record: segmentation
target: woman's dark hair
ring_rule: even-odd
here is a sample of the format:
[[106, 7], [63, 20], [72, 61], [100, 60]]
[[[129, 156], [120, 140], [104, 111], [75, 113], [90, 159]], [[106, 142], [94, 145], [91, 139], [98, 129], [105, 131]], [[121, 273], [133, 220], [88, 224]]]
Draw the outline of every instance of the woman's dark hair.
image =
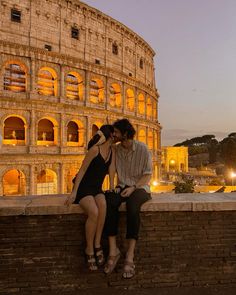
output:
[[121, 120], [117, 120], [113, 125], [113, 127], [119, 130], [123, 136], [126, 135], [127, 139], [133, 139], [136, 132], [134, 128], [131, 123], [130, 123], [128, 119], [119, 119]]
[[[106, 124], [107, 125], [102, 125], [100, 129], [99, 129], [104, 135], [107, 141], [110, 138], [114, 131], [114, 127], [112, 125]], [[89, 142], [88, 145], [88, 150], [93, 146], [99, 141], [101, 137], [100, 135], [96, 133]]]

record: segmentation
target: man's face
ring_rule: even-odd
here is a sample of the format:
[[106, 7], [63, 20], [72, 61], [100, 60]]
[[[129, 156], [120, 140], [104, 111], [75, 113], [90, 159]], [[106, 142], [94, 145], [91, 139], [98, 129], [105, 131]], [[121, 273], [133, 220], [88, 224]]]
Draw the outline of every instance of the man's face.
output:
[[114, 128], [114, 132], [113, 135], [114, 141], [115, 143], [119, 142], [123, 140], [123, 137], [120, 131], [116, 128]]

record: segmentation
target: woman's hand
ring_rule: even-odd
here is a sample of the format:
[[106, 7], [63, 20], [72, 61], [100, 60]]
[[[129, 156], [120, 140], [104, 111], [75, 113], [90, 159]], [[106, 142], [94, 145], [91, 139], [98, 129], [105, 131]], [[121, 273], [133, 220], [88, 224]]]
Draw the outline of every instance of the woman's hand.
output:
[[68, 206], [73, 203], [76, 197], [76, 194], [75, 193], [71, 193], [67, 198], [64, 204], [67, 206]]

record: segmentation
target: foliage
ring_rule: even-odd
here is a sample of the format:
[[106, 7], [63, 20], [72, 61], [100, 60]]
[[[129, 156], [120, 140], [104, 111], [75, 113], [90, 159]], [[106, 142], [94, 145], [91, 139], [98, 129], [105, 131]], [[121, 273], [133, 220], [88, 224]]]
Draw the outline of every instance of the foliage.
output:
[[174, 182], [175, 187], [174, 190], [176, 194], [179, 193], [193, 193], [194, 191], [194, 183], [193, 178], [185, 176], [182, 176], [182, 181], [178, 181]]

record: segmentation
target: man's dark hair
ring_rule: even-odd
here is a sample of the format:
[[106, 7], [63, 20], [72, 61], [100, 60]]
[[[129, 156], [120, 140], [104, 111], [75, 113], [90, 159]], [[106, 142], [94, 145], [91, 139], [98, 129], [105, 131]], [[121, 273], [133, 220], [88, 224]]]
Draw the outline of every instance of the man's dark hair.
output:
[[123, 136], [126, 135], [127, 139], [133, 139], [135, 134], [136, 133], [134, 128], [131, 123], [130, 123], [128, 119], [119, 119], [121, 120], [117, 120], [113, 125], [113, 127], [119, 130]]

